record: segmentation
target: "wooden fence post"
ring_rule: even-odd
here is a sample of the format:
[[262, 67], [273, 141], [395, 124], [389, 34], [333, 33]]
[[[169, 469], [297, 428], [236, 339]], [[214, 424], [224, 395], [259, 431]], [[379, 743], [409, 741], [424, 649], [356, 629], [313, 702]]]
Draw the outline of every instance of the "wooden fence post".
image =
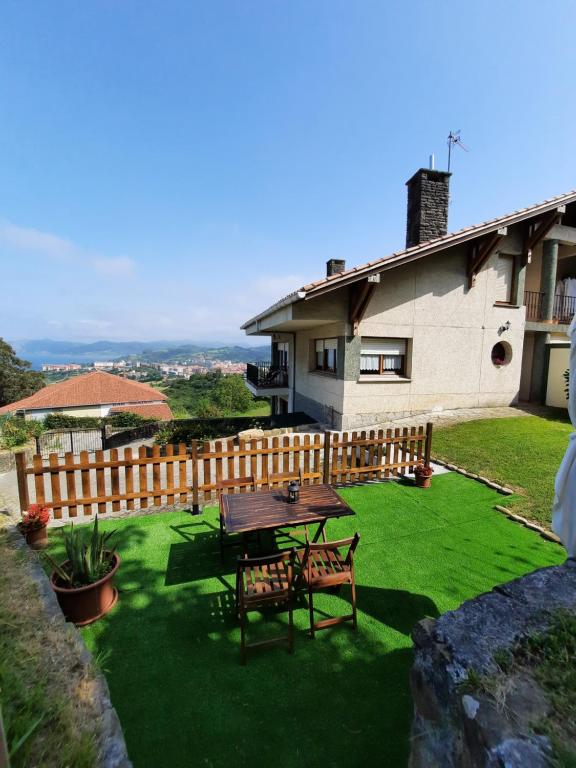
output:
[[26, 470], [26, 454], [23, 450], [15, 453], [18, 489], [20, 505], [20, 511], [27, 510], [29, 506], [28, 484]]
[[199, 514], [199, 504], [198, 471], [198, 461], [197, 440], [191, 440], [192, 486], [192, 499], [193, 511], [195, 514]]
[[426, 427], [425, 452], [424, 458], [424, 462], [425, 466], [429, 466], [430, 462], [432, 442], [433, 422], [427, 422]]
[[330, 484], [330, 455], [331, 437], [331, 433], [327, 431], [324, 434], [324, 446], [323, 469], [323, 484]]

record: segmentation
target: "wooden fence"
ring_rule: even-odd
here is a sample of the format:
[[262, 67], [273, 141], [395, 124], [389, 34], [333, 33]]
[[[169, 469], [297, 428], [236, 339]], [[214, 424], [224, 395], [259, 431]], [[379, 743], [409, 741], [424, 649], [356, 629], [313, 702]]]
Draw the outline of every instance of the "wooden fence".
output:
[[140, 447], [136, 456], [130, 448], [125, 448], [120, 456], [118, 449], [78, 454], [66, 453], [63, 460], [54, 452], [47, 458], [36, 454], [28, 466], [25, 453], [16, 454], [17, 473], [20, 505], [23, 510], [32, 502], [49, 505], [56, 519], [116, 511], [170, 505], [197, 507], [215, 501], [218, 483], [223, 480], [239, 479], [237, 486], [228, 487], [228, 492], [246, 493], [247, 482], [240, 479], [253, 476], [258, 487], [273, 485], [268, 478], [273, 474], [301, 474], [304, 484], [330, 483], [336, 485], [401, 476], [411, 471], [419, 461], [429, 464], [432, 438], [432, 423], [425, 427], [355, 432], [291, 435], [253, 440], [220, 440], [211, 442], [147, 447]]

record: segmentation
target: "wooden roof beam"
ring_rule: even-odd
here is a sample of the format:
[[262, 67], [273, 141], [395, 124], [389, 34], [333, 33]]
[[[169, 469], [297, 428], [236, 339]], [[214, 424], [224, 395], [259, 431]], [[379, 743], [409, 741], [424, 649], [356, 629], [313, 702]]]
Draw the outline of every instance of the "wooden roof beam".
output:
[[350, 303], [350, 309], [349, 318], [353, 329], [353, 333], [356, 337], [359, 332], [359, 325], [361, 321], [374, 292], [375, 288], [379, 281], [376, 281], [367, 279], [360, 284], [361, 285], [351, 292]]
[[501, 227], [486, 237], [477, 244], [472, 246], [469, 255], [468, 277], [469, 281], [469, 288], [472, 288], [475, 282], [475, 278], [482, 267], [503, 238], [507, 235], [507, 227]]
[[524, 254], [526, 259], [529, 260], [535, 247], [541, 242], [552, 228], [554, 226], [559, 223], [566, 210], [566, 205], [561, 205], [541, 218], [533, 224], [529, 224], [527, 234], [524, 245]]

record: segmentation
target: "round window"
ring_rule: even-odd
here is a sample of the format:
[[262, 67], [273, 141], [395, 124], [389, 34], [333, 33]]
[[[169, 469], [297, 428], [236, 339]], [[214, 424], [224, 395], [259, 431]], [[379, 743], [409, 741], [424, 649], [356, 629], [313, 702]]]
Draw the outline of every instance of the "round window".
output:
[[491, 359], [494, 366], [499, 367], [506, 365], [510, 362], [512, 355], [512, 351], [510, 345], [505, 342], [499, 342], [492, 347], [491, 355]]

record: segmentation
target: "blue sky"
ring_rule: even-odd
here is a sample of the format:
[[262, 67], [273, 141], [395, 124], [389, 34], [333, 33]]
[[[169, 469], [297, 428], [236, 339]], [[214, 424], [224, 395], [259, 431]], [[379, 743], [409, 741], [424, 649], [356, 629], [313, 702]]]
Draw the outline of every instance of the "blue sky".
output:
[[0, 258], [3, 269], [0, 334], [8, 338], [238, 340], [240, 323], [286, 293], [323, 274], [328, 257], [345, 258], [350, 266], [374, 259], [404, 245], [406, 179], [435, 152], [439, 168], [445, 167], [447, 131], [459, 128], [470, 151], [454, 155], [450, 229], [472, 224], [576, 187], [575, 3], [551, 0], [543, 14], [541, 2], [405, 2], [358, 0], [81, 0], [4, 0], [0, 30]]

